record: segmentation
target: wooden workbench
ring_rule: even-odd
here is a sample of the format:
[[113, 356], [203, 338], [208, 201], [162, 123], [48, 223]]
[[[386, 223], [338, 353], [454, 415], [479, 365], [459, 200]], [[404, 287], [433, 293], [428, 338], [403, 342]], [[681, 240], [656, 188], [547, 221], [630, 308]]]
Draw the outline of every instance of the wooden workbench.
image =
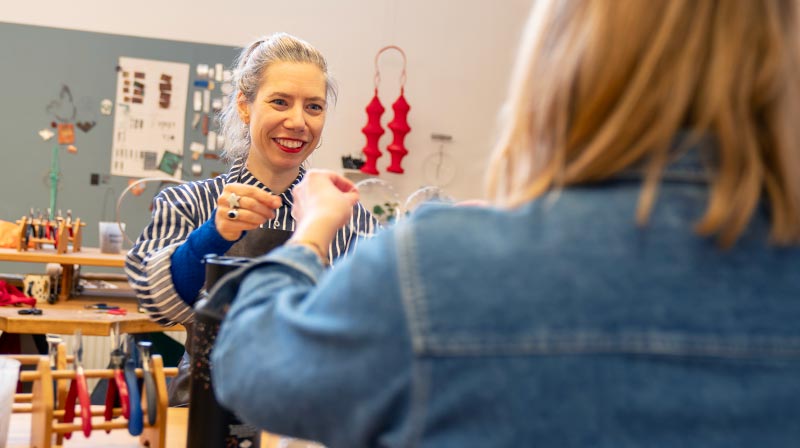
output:
[[59, 291], [58, 301], [65, 301], [69, 299], [74, 287], [74, 280], [75, 266], [124, 267], [125, 254], [102, 254], [98, 248], [83, 247], [80, 252], [70, 252], [58, 254], [55, 249], [41, 249], [22, 251], [17, 251], [16, 249], [0, 248], [0, 261], [35, 263], [56, 263], [62, 266], [60, 293]]
[[[43, 311], [43, 315], [21, 315], [17, 312], [22, 308], [12, 307], [0, 307], [0, 331], [21, 334], [44, 334], [48, 333], [65, 334], [72, 334], [77, 329], [81, 329], [83, 335], [105, 336], [110, 334], [113, 325], [119, 321], [119, 329], [121, 333], [134, 333], [157, 332], [168, 330], [184, 331], [183, 326], [165, 328], [151, 321], [146, 314], [138, 312], [138, 305], [135, 298], [128, 298], [93, 296], [78, 296], [67, 301], [52, 305], [45, 303], [37, 303], [37, 307]], [[121, 307], [127, 310], [127, 316], [115, 315], [100, 313], [93, 309], [86, 309], [84, 306], [100, 302]]]
[[[84, 335], [109, 336], [113, 324], [119, 321], [121, 333], [161, 332], [166, 328], [149, 320], [146, 314], [139, 313], [137, 301], [133, 295], [126, 297], [113, 296], [105, 297], [101, 294], [70, 296], [74, 288], [74, 266], [124, 267], [125, 254], [109, 254], [101, 253], [98, 248], [83, 247], [80, 252], [68, 252], [60, 255], [53, 249], [45, 249], [22, 251], [12, 249], [0, 248], [0, 261], [35, 263], [56, 263], [62, 265], [61, 286], [58, 303], [51, 305], [41, 301], [37, 301], [37, 307], [43, 310], [43, 315], [19, 315], [17, 307], [0, 307], [0, 331], [21, 334], [72, 334], [77, 329], [81, 329]], [[122, 316], [99, 313], [91, 309], [86, 309], [85, 305], [99, 302], [122, 307], [128, 311], [127, 315]], [[182, 330], [181, 325], [169, 329]]]

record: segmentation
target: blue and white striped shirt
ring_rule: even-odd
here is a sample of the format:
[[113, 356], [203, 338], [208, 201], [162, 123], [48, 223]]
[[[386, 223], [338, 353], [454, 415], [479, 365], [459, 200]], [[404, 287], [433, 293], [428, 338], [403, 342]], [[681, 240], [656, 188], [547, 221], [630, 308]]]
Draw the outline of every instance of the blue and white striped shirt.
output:
[[[187, 239], [191, 233], [213, 218], [217, 200], [226, 184], [236, 182], [256, 186], [266, 191], [271, 191], [245, 168], [244, 160], [235, 162], [228, 172], [214, 178], [186, 183], [163, 190], [154, 198], [152, 220], [144, 230], [127, 256], [125, 269], [130, 283], [137, 294], [140, 303], [149, 314], [151, 319], [164, 326], [191, 322], [194, 317], [193, 308], [183, 300], [176, 291], [172, 276], [172, 255]], [[369, 235], [378, 229], [378, 222], [360, 203], [355, 206], [350, 223], [339, 230], [329, 249], [329, 255], [331, 263], [355, 248], [359, 240], [358, 235]], [[293, 203], [292, 189], [304, 177], [305, 171], [301, 166], [299, 175], [288, 189], [280, 195], [283, 203], [275, 212], [275, 217], [263, 225], [276, 229], [294, 231], [295, 221], [290, 214]], [[204, 253], [192, 254], [199, 257], [198, 262], [207, 254], [223, 255], [232, 244], [221, 244], [209, 241]], [[217, 241], [223, 241], [220, 235]]]

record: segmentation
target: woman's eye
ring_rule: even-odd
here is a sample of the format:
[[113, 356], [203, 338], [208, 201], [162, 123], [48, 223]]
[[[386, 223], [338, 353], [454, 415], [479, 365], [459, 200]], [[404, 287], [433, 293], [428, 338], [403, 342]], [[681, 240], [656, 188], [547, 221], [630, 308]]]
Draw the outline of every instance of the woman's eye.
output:
[[312, 103], [308, 105], [308, 108], [312, 110], [312, 111], [319, 112], [323, 111], [324, 109], [321, 105]]
[[270, 102], [273, 104], [279, 106], [285, 106], [289, 104], [283, 99], [275, 99]]

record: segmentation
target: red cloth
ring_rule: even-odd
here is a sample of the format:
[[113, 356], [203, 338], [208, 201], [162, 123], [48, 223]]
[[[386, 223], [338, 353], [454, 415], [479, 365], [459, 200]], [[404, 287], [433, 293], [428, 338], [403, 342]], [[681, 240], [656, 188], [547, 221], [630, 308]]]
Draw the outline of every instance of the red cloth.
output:
[[7, 283], [6, 281], [0, 280], [0, 306], [24, 305], [28, 305], [35, 308], [36, 303], [36, 299], [32, 297], [27, 296], [14, 286]]

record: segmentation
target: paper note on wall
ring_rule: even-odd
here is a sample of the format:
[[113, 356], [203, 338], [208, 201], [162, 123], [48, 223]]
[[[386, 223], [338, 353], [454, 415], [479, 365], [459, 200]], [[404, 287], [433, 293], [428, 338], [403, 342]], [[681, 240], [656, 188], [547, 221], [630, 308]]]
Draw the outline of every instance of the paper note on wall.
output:
[[[171, 176], [180, 180], [182, 169], [175, 165], [176, 156], [182, 159], [189, 75], [189, 64], [121, 57], [119, 64], [111, 164], [111, 174], [132, 177]], [[165, 166], [173, 168], [165, 171], [161, 169]], [[171, 163], [164, 163], [169, 156]]]

